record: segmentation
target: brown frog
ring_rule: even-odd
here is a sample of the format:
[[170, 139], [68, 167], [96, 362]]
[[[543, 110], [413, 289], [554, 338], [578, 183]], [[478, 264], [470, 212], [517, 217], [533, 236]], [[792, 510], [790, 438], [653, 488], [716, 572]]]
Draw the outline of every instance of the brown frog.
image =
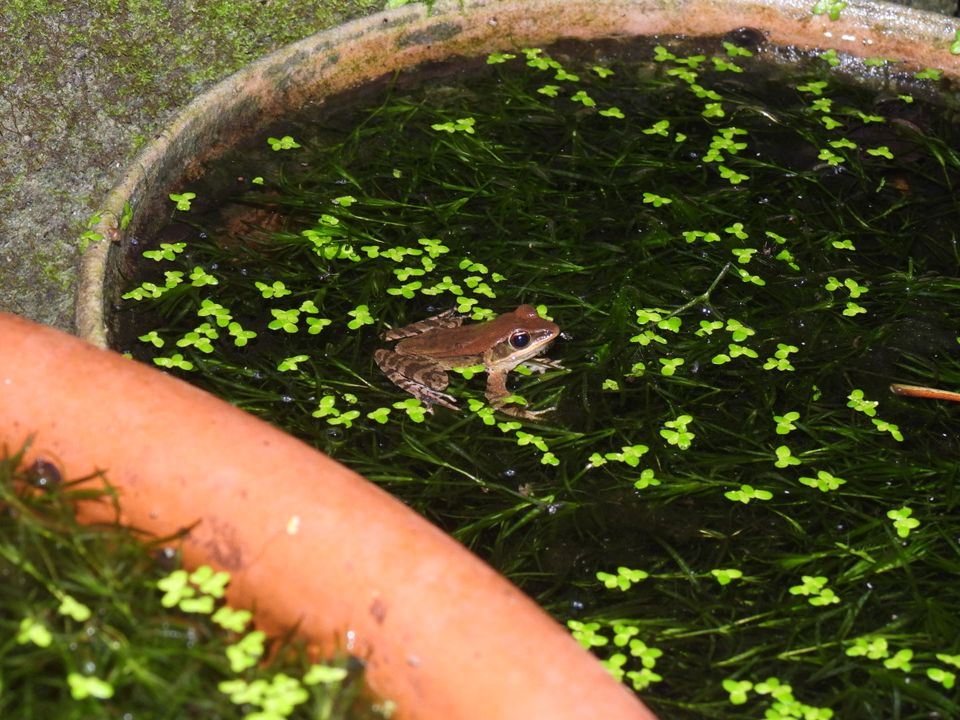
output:
[[458, 411], [455, 398], [443, 392], [449, 383], [448, 370], [482, 364], [487, 372], [486, 398], [494, 408], [518, 417], [533, 418], [552, 409], [535, 412], [504, 404], [510, 394], [506, 386], [507, 374], [523, 362], [537, 371], [563, 366], [538, 357], [560, 333], [555, 323], [540, 317], [533, 306], [525, 304], [508, 313], [502, 314], [486, 322], [464, 325], [464, 316], [450, 310], [433, 317], [384, 333], [382, 337], [386, 341], [400, 340], [394, 348], [377, 350], [373, 355], [377, 365], [392, 382], [430, 407], [434, 403]]

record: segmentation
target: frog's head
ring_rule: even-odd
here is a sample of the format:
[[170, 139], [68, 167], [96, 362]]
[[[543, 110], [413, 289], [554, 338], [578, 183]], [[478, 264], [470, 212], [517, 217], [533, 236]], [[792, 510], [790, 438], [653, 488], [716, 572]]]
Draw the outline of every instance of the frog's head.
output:
[[560, 332], [559, 327], [554, 323], [541, 317], [533, 306], [524, 304], [497, 319], [503, 321], [509, 318], [509, 324], [498, 342], [492, 348], [492, 364], [500, 367], [511, 368], [544, 352]]

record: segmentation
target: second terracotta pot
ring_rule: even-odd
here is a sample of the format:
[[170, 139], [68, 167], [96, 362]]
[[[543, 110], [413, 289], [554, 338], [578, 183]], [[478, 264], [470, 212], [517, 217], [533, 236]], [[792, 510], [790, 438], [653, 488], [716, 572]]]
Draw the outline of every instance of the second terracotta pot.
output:
[[[255, 608], [258, 627], [276, 632], [294, 629], [322, 647], [349, 651], [367, 662], [367, 681], [378, 695], [397, 701], [399, 718], [430, 720], [504, 720], [606, 718], [649, 720], [653, 716], [557, 623], [501, 576], [395, 499], [346, 468], [273, 427], [181, 381], [57, 331], [0, 314], [0, 443], [15, 449], [32, 438], [29, 457], [52, 460], [74, 477], [102, 471], [119, 493], [120, 522], [161, 538], [191, 527], [182, 545], [186, 565], [210, 564], [233, 574], [228, 599], [233, 606]], [[82, 520], [114, 520], [112, 505], [85, 506]]]

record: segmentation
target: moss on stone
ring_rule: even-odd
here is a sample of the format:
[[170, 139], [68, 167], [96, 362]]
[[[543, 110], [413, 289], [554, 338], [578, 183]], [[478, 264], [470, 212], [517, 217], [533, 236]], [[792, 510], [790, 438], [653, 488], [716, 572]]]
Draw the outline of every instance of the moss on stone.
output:
[[94, 0], [73, 4], [60, 0], [6, 0], [0, 4], [0, 24], [8, 41], [0, 45], [0, 184], [0, 255], [5, 259], [0, 294], [0, 307], [67, 329], [72, 324], [72, 292], [76, 261], [76, 237], [99, 199], [142, 146], [188, 100], [228, 74], [276, 48], [352, 17], [380, 10], [381, 0]]

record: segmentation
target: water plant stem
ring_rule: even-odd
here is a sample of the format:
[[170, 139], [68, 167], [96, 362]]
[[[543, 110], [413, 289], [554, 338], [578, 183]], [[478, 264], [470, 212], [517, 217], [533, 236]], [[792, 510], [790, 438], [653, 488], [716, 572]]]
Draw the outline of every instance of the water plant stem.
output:
[[[665, 316], [666, 319], [681, 315], [689, 309], [699, 304], [708, 305], [712, 293], [732, 267], [732, 262], [727, 262], [721, 269], [708, 288], [702, 293], [675, 309]], [[719, 313], [715, 313], [719, 317]]]

